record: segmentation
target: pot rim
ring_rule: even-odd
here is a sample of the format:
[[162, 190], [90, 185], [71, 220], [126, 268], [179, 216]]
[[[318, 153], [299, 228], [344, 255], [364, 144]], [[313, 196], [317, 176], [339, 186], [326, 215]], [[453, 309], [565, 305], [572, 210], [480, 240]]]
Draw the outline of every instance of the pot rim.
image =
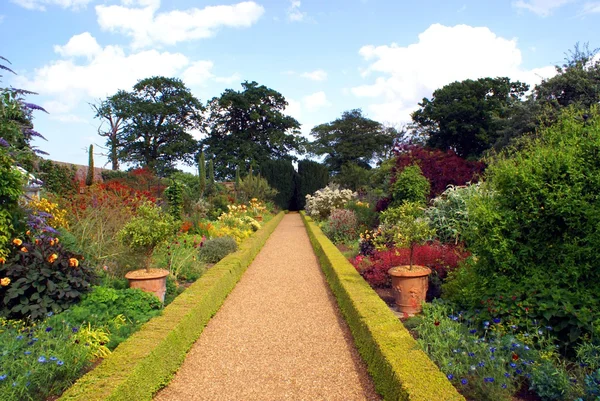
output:
[[146, 271], [146, 269], [139, 269], [132, 271], [128, 272], [125, 274], [125, 278], [129, 280], [145, 280], [161, 278], [168, 276], [170, 273], [168, 270], [164, 269], [151, 269], [151, 272], [144, 276], [133, 276], [132, 278], [131, 274], [134, 273], [141, 271]]
[[393, 267], [388, 270], [388, 274], [394, 277], [419, 277], [428, 276], [432, 271], [431, 269], [425, 266], [417, 265], [413, 265], [413, 270], [409, 270], [411, 265], [402, 265]]

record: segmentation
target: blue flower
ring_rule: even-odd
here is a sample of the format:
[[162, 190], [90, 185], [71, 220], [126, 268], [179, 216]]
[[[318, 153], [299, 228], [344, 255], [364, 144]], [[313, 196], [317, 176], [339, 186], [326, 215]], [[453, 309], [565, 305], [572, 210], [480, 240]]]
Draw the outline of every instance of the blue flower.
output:
[[501, 319], [499, 318], [494, 318], [493, 321], [495, 324], [499, 324], [501, 321]]
[[47, 332], [48, 332], [52, 331], [52, 327], [48, 327], [44, 330]]
[[491, 353], [493, 353], [497, 350], [496, 349], [495, 347], [490, 347], [490, 349], [489, 349]]
[[38, 362], [41, 363], [45, 363], [47, 361], [45, 357], [43, 356], [41, 356], [38, 358]]
[[73, 327], [72, 330], [73, 333], [77, 333], [79, 329], [77, 327]]
[[530, 347], [526, 345], [524, 347], [525, 350], [530, 350]]
[[490, 323], [488, 322], [490, 321], [484, 321], [483, 323], [484, 327], [488, 327]]
[[468, 384], [468, 380], [466, 378], [462, 378], [464, 379], [461, 379], [461, 384], [464, 385]]
[[451, 374], [448, 374], [447, 376], [448, 380], [451, 380], [455, 377]]
[[521, 374], [522, 372], [522, 370], [520, 369], [516, 369], [515, 373], [516, 371], [516, 374]]
[[486, 377], [485, 379], [484, 377], [484, 382], [494, 383], [492, 382], [494, 382], [494, 378], [492, 377]]
[[18, 340], [22, 340], [23, 338], [23, 336], [21, 335], [19, 335], [15, 338]]
[[485, 365], [484, 361], [480, 361], [478, 364], [479, 367], [484, 367]]
[[58, 359], [54, 356], [52, 356], [48, 359], [51, 361], [55, 361]]
[[509, 326], [514, 330], [518, 328], [516, 327], [518, 326], [514, 325]]
[[507, 372], [506, 373], [505, 371], [504, 376], [508, 378], [510, 377], [510, 374]]
[[495, 360], [495, 356], [494, 355], [490, 355], [489, 359], [490, 357], [490, 360]]
[[507, 386], [504, 382], [501, 387], [504, 389], [508, 388], [507, 387]]
[[470, 334], [474, 334], [478, 331], [476, 329], [472, 329], [470, 330], [469, 331]]
[[546, 328], [548, 331], [552, 331], [554, 329], [550, 326], [546, 326]]
[[1, 375], [0, 376], [0, 381], [2, 381], [6, 379], [7, 377], [7, 375], [5, 374]]
[[55, 363], [59, 366], [61, 366], [65, 363], [64, 362], [59, 360], [60, 361], [58, 361]]
[[24, 354], [26, 355], [30, 355], [31, 353], [31, 351], [25, 351]]
[[517, 365], [515, 364], [517, 363], [511, 362], [510, 365], [512, 368], [516, 368]]
[[472, 352], [469, 352], [468, 355], [469, 357], [473, 357], [476, 355]]
[[48, 318], [49, 317], [53, 316], [53, 312], [51, 311], [47, 313]]

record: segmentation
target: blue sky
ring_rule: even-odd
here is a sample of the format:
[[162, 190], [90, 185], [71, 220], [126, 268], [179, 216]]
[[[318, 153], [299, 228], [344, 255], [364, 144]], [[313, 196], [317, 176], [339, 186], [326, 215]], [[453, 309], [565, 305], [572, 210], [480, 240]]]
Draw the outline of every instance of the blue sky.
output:
[[345, 110], [361, 108], [368, 117], [390, 125], [401, 125], [407, 122], [423, 97], [430, 97], [434, 90], [453, 81], [490, 76], [506, 76], [533, 84], [554, 74], [554, 65], [562, 63], [565, 54], [577, 41], [599, 47], [600, 1], [570, 0], [467, 1], [337, 0], [256, 0], [252, 1], [204, 0], [0, 0], [0, 55], [9, 59], [18, 76], [3, 75], [2, 84], [39, 92], [27, 99], [46, 108], [50, 114], [36, 113], [35, 126], [49, 141], [36, 143], [56, 160], [87, 164], [86, 148], [93, 142], [96, 146], [96, 166], [106, 163], [100, 148], [104, 143], [97, 133], [100, 122], [94, 119], [90, 104], [115, 93], [119, 89], [130, 90], [137, 80], [154, 75], [180, 77], [203, 103], [220, 94], [227, 88], [239, 89], [242, 81], [256, 81], [282, 93], [289, 102], [288, 113], [298, 119], [306, 136], [314, 125], [335, 120]]

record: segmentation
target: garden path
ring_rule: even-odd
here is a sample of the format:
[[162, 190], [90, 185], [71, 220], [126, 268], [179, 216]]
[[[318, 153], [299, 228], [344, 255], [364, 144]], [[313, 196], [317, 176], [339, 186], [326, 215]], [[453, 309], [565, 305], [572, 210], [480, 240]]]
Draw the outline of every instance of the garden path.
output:
[[215, 316], [210, 321], [197, 342], [193, 346], [173, 381], [155, 397], [155, 401], [182, 400], [379, 400], [364, 364], [354, 346], [350, 332], [338, 309], [321, 271], [299, 214], [288, 214], [283, 219]]

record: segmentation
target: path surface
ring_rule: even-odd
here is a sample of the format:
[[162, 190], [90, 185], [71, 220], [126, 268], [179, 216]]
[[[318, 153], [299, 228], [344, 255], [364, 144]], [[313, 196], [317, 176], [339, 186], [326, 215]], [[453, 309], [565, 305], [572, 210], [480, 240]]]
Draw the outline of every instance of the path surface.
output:
[[155, 401], [222, 400], [379, 400], [364, 365], [353, 344], [350, 333], [337, 308], [334, 297], [330, 293], [311, 246], [300, 216], [296, 214], [288, 214], [284, 218], [218, 312], [209, 323], [199, 339], [194, 345], [173, 381], [155, 397]]

